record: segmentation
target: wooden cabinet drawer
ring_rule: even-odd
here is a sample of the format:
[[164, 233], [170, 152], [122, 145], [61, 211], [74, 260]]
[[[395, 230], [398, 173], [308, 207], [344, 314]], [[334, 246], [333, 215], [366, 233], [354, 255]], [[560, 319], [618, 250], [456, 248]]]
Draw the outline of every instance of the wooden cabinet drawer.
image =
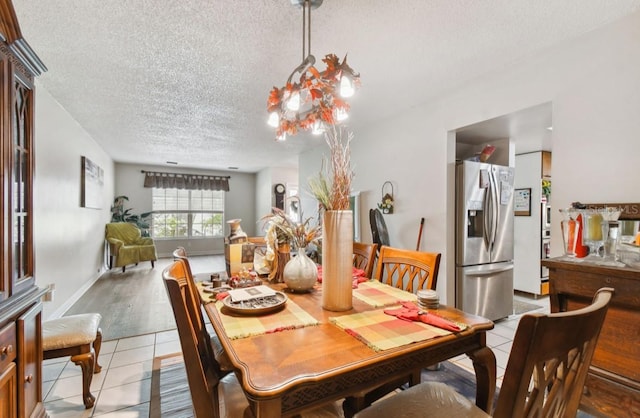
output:
[[16, 330], [15, 323], [10, 323], [1, 330], [0, 331], [0, 372], [6, 368], [8, 364], [14, 361], [16, 357]]

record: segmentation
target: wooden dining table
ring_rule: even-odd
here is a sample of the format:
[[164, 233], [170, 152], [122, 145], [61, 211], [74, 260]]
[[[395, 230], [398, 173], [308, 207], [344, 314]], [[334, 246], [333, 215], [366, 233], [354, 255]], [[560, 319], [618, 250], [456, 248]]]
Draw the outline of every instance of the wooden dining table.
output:
[[457, 309], [441, 305], [434, 313], [438, 315], [467, 326], [464, 330], [439, 337], [382, 350], [376, 350], [335, 324], [336, 317], [380, 309], [353, 297], [353, 309], [343, 312], [334, 312], [322, 309], [322, 291], [319, 285], [311, 292], [299, 294], [289, 292], [284, 284], [269, 284], [273, 289], [283, 292], [288, 298], [287, 304], [292, 302], [313, 318], [315, 323], [300, 327], [285, 327], [266, 333], [239, 338], [225, 327], [225, 315], [241, 317], [202, 294], [204, 309], [229, 358], [257, 418], [291, 416], [324, 403], [340, 400], [410, 374], [418, 368], [426, 367], [466, 353], [472, 359], [476, 375], [476, 405], [488, 412], [494, 397], [496, 381], [496, 362], [494, 354], [486, 344], [486, 331], [493, 329], [493, 321], [465, 313]]

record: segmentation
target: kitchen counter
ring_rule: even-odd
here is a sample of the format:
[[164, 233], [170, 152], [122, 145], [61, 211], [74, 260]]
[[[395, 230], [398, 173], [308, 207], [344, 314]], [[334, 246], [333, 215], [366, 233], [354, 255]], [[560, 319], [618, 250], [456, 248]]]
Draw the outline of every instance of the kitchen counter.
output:
[[604, 266], [584, 261], [576, 262], [561, 258], [542, 260], [542, 265], [549, 268], [550, 306], [552, 312], [574, 310], [590, 304], [594, 294], [600, 287], [613, 287], [615, 291], [601, 332], [585, 387], [585, 391], [581, 400], [581, 409], [593, 415], [605, 417], [640, 417], [640, 270], [624, 267], [616, 267]]

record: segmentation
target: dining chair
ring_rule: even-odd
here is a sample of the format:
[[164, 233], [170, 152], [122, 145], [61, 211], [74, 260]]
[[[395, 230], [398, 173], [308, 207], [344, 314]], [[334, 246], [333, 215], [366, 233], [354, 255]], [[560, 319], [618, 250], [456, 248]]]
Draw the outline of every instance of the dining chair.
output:
[[396, 248], [388, 246], [381, 246], [378, 257], [376, 271], [373, 278], [389, 285], [414, 293], [422, 289], [426, 289], [435, 290], [437, 282], [441, 254]]
[[353, 241], [353, 266], [364, 271], [367, 278], [371, 278], [373, 272], [374, 264], [375, 266], [376, 253], [378, 245], [374, 243], [375, 244], [369, 244]]
[[224, 374], [231, 372], [233, 368], [230, 361], [223, 348], [217, 335], [208, 333], [206, 326], [197, 288], [196, 281], [192, 273], [186, 251], [183, 247], [178, 247], [173, 253], [174, 261], [179, 260], [183, 262], [184, 275], [190, 290], [190, 294], [194, 296], [188, 299], [190, 309], [194, 319], [194, 324], [197, 328], [198, 336], [202, 336], [206, 341], [204, 341], [205, 346], [210, 353], [215, 358], [219, 365], [219, 373]]
[[[194, 417], [199, 418], [221, 417], [242, 418], [253, 416], [249, 404], [235, 373], [220, 374], [220, 365], [210, 353], [196, 314], [192, 306], [192, 301], [195, 297], [190, 286], [184, 261], [178, 258], [161, 273], [174, 314], [186, 370], [188, 383], [194, 410]], [[315, 408], [302, 414], [302, 418], [339, 417], [343, 415], [339, 404], [335, 402]]]
[[[388, 246], [382, 246], [378, 254], [376, 270], [372, 278], [388, 285], [413, 293], [421, 289], [435, 290], [436, 286], [441, 254], [410, 250], [400, 249]], [[374, 389], [361, 392], [348, 397], [345, 406], [348, 416], [367, 407], [373, 402], [407, 383], [411, 386], [419, 383], [422, 368], [416, 368], [411, 374], [400, 378], [394, 379]]]
[[[591, 305], [573, 311], [547, 314], [537, 313], [524, 315], [518, 325], [493, 417], [499, 418], [544, 417], [576, 417], [584, 385], [596, 345], [614, 289], [602, 288], [596, 292]], [[440, 382], [424, 382], [376, 403], [354, 416], [358, 418], [391, 417], [486, 417], [490, 416], [449, 386]]]

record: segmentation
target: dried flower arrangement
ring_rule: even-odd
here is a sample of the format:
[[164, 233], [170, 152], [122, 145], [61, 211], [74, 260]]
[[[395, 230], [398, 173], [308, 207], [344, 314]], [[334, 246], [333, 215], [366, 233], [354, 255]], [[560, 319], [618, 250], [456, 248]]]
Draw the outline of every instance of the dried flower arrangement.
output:
[[282, 210], [278, 208], [273, 208], [272, 213], [263, 217], [261, 220], [268, 221], [266, 237], [267, 243], [274, 241], [274, 234], [277, 244], [292, 244], [297, 248], [304, 248], [311, 244], [316, 244], [320, 238], [321, 234], [321, 230], [320, 226], [310, 226], [311, 218], [307, 218], [304, 222], [297, 222], [292, 219]]
[[326, 166], [326, 161], [324, 158], [321, 169], [316, 178], [311, 178], [308, 183], [311, 194], [316, 198], [324, 210], [348, 210], [351, 190], [351, 184], [354, 174], [351, 168], [350, 157], [350, 143], [353, 138], [353, 133], [348, 131], [343, 127], [337, 127], [331, 124], [331, 128], [325, 134], [325, 138], [330, 151], [330, 156], [329, 167]]

